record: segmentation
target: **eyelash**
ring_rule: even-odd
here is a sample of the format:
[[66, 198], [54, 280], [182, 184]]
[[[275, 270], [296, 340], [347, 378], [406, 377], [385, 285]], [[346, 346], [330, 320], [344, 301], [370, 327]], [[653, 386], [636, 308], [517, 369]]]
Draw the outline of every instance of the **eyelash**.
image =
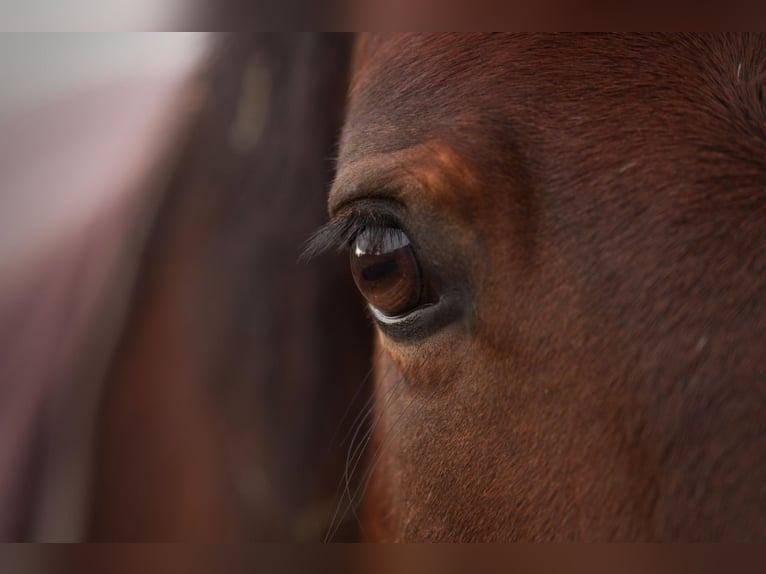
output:
[[367, 229], [374, 233], [378, 232], [382, 234], [386, 228], [392, 227], [401, 229], [401, 225], [390, 215], [372, 211], [365, 210], [363, 211], [354, 211], [341, 215], [324, 225], [311, 236], [306, 243], [301, 255], [302, 259], [309, 260], [329, 251], [343, 251], [350, 248], [358, 234]]

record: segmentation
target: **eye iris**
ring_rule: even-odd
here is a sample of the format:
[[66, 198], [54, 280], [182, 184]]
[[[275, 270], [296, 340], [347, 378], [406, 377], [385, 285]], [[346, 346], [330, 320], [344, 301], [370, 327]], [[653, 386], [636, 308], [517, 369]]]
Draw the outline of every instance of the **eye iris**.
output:
[[357, 236], [350, 254], [352, 273], [357, 286], [370, 305], [387, 315], [393, 316], [402, 314], [416, 306], [420, 302], [421, 292], [421, 280], [419, 267], [409, 240], [402, 230], [395, 228], [365, 228]]

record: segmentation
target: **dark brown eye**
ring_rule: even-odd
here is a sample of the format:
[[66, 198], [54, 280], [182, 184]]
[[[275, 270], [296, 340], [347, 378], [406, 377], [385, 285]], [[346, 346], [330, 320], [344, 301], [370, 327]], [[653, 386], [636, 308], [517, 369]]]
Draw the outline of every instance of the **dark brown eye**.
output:
[[415, 308], [420, 302], [422, 290], [420, 269], [409, 240], [401, 229], [390, 227], [366, 228], [358, 233], [352, 245], [350, 256], [352, 274], [358, 288], [369, 304], [387, 317], [401, 315]]

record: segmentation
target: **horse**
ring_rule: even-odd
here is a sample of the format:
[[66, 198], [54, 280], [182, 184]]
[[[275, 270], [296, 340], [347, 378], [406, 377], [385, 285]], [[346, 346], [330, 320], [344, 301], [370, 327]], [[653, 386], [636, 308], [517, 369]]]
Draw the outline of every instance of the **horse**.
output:
[[766, 36], [736, 35], [263, 35], [225, 36], [194, 88], [198, 103], [152, 194], [157, 206], [145, 238], [115, 347], [99, 351], [108, 368], [101, 379], [83, 539], [102, 541], [366, 540], [371, 541], [733, 541], [761, 539], [766, 531], [766, 458], [762, 350], [766, 326], [763, 253], [766, 168]]
[[357, 39], [336, 175], [328, 203], [332, 221], [315, 235], [310, 251], [347, 246], [353, 278], [367, 303], [376, 336], [372, 446], [362, 484], [363, 531], [370, 539], [389, 541], [696, 541], [761, 539], [766, 531], [766, 369], [762, 360], [766, 326], [766, 41], [764, 35], [366, 35]]

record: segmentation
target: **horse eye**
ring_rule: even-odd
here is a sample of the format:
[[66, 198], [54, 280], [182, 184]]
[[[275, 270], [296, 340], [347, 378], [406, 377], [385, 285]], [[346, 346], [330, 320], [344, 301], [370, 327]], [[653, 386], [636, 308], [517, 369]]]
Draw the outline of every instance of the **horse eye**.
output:
[[422, 289], [420, 268], [409, 240], [401, 229], [390, 227], [365, 228], [357, 234], [350, 253], [351, 269], [356, 285], [369, 304], [383, 314], [390, 317], [401, 315], [413, 309], [420, 303]]

